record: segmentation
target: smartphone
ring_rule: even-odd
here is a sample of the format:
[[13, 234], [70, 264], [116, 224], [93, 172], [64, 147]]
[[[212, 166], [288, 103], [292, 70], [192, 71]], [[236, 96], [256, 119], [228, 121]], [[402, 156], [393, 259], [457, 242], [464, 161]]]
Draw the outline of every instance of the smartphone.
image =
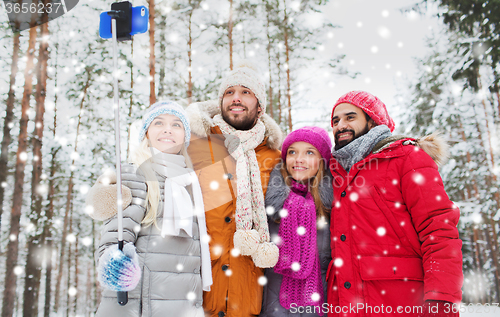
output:
[[[127, 34], [127, 30], [130, 37], [136, 34], [145, 33], [148, 29], [149, 16], [148, 9], [144, 6], [138, 6], [136, 7], [132, 7], [129, 22], [130, 28], [130, 32], [125, 25], [125, 34]], [[112, 38], [111, 25], [111, 18], [106, 11], [100, 14], [99, 35], [100, 37], [106, 39]], [[118, 40], [126, 40], [131, 39], [124, 36], [120, 36], [122, 32], [120, 32], [120, 24], [117, 20], [117, 35]]]

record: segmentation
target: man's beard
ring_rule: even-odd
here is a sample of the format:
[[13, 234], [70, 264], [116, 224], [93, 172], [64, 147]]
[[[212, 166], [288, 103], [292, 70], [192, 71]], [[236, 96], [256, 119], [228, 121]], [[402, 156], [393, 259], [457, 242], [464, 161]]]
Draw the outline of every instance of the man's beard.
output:
[[[355, 131], [351, 129], [347, 129], [342, 131], [337, 131], [335, 134], [335, 148], [334, 146], [335, 151], [336, 151], [342, 148], [350, 143], [356, 139], [364, 135], [369, 132], [370, 128], [369, 130], [368, 122], [365, 127], [360, 133], [356, 135]], [[338, 139], [338, 134], [344, 133], [346, 132], [351, 132], [353, 136], [354, 137], [350, 140], [344, 140], [339, 142]]]
[[[255, 124], [257, 119], [257, 115], [253, 119], [250, 114], [245, 118], [242, 119], [244, 120], [234, 120], [230, 118], [227, 114], [230, 110], [226, 111], [222, 111], [221, 116], [222, 114], [222, 117], [226, 122], [237, 130], [241, 130], [246, 131], [252, 129]], [[247, 107], [243, 106], [240, 104], [232, 104], [226, 108], [228, 109], [233, 106], [241, 106], [245, 108], [245, 110], [248, 110]]]

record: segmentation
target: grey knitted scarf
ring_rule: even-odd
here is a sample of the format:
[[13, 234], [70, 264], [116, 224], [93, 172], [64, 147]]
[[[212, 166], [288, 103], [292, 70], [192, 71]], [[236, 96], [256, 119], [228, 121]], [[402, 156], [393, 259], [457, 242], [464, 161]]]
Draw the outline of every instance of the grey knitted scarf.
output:
[[375, 145], [382, 140], [391, 136], [392, 135], [389, 128], [385, 125], [380, 125], [369, 130], [369, 132], [353, 141], [340, 149], [336, 151], [334, 149], [332, 152], [333, 157], [337, 160], [348, 173], [352, 166], [363, 159], [369, 155]]

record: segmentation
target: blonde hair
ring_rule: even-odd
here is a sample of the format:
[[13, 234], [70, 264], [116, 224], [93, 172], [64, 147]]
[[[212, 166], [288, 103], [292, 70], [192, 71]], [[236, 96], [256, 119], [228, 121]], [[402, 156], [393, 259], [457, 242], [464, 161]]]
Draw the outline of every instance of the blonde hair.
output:
[[[141, 222], [147, 226], [153, 224], [157, 227], [157, 222], [158, 208], [161, 195], [160, 194], [160, 189], [156, 174], [152, 167], [151, 162], [152, 152], [147, 136], [141, 142], [137, 150], [132, 155], [131, 160], [138, 168], [146, 179], [147, 188], [146, 203], [146, 215]], [[193, 169], [193, 166], [185, 145], [184, 145], [178, 155], [184, 156], [187, 168]]]
[[[321, 199], [319, 188], [320, 183], [323, 178], [325, 169], [325, 164], [324, 159], [321, 159], [319, 165], [318, 170], [315, 175], [311, 177], [308, 181], [308, 191], [310, 191], [314, 201], [316, 209], [316, 218], [324, 217], [326, 218], [329, 213], [329, 208], [325, 207]], [[286, 160], [284, 160], [281, 166], [280, 170], [281, 174], [285, 181], [285, 184], [290, 188], [292, 177], [288, 171], [286, 164]]]

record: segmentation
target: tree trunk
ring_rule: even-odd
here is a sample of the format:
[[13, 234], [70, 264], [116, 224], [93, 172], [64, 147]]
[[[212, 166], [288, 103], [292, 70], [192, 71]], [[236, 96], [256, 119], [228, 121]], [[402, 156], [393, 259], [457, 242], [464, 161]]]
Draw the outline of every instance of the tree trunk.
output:
[[[66, 316], [70, 316], [70, 312], [73, 305], [69, 290], [71, 286], [72, 267], [72, 259], [73, 255], [72, 248], [72, 243], [68, 243], [68, 254], [66, 266], [67, 266], [66, 293]], [[69, 232], [72, 232], [73, 228], [72, 224], [73, 222], [73, 214], [71, 211], [70, 216], [69, 227]], [[70, 206], [71, 210], [73, 205]]]
[[3, 208], [5, 189], [7, 185], [6, 181], [8, 172], [8, 158], [9, 146], [12, 140], [11, 132], [10, 132], [13, 122], [14, 116], [13, 112], [15, 100], [15, 81], [18, 70], [19, 51], [20, 43], [20, 32], [14, 34], [13, 41], [13, 49], [9, 84], [8, 100], [7, 98], [3, 130], [3, 136], [1, 144], [0, 163], [0, 221]]
[[270, 31], [270, 7], [268, 3], [266, 3], [267, 19], [266, 31], [268, 42], [267, 48], [268, 58], [269, 80], [269, 96], [268, 111], [272, 119], [273, 117], [274, 120], [273, 101], [272, 77], [272, 70], [271, 49], [272, 41]]
[[[40, 185], [42, 170], [42, 145], [44, 126], [45, 100], [46, 94], [47, 70], [47, 65], [49, 57], [48, 46], [48, 40], [45, 39], [49, 36], [48, 23], [48, 15], [44, 13], [42, 17], [41, 34], [41, 41], [39, 45], [39, 50], [37, 70], [37, 79], [35, 99], [36, 99], [36, 106], [35, 127], [32, 140], [33, 152], [32, 186], [31, 201], [31, 212], [30, 219], [31, 223], [35, 224], [35, 234], [29, 238], [28, 245], [28, 252], [25, 270], [26, 274], [23, 301], [23, 316], [29, 317], [38, 315], [38, 303], [41, 274], [41, 265], [43, 257], [43, 251], [42, 247], [44, 243], [41, 228], [40, 218], [42, 210], [42, 202], [43, 198], [40, 192]], [[49, 0], [44, 0], [42, 4], [46, 5]]]
[[[51, 148], [51, 159], [49, 180], [48, 189], [48, 197], [49, 201], [46, 214], [46, 220], [44, 224], [43, 235], [45, 243], [45, 259], [46, 263], [45, 288], [44, 296], [45, 294], [44, 309], [44, 317], [49, 317], [51, 312], [52, 276], [53, 264], [52, 260], [53, 250], [53, 240], [51, 232], [52, 222], [54, 212], [55, 184], [55, 176], [58, 166], [56, 158], [58, 151], [62, 148], [59, 146], [56, 148]], [[57, 89], [55, 89], [54, 106], [54, 112], [52, 134], [52, 138], [55, 140], [57, 123], [57, 104], [58, 98]], [[55, 73], [54, 78], [55, 84], [53, 85], [57, 88], [58, 65], [57, 61], [58, 53], [58, 45], [56, 42], [55, 47]]]
[[159, 38], [159, 46], [160, 51], [159, 66], [160, 70], [159, 71], [159, 84], [158, 95], [160, 98], [165, 96], [166, 87], [165, 86], [165, 82], [166, 70], [165, 72], [167, 58], [166, 53], [166, 46], [167, 40], [165, 35], [166, 31], [166, 22], [167, 16], [162, 16], [158, 24]]
[[[188, 81], [187, 94], [188, 104], [192, 104], [192, 41], [193, 43], [192, 36], [192, 17], [194, 9], [191, 9], [188, 18], [188, 50], [187, 52], [188, 56]], [[192, 5], [190, 0], [189, 4]]]
[[29, 31], [29, 44], [27, 52], [27, 57], [26, 68], [24, 73], [25, 83], [23, 97], [21, 105], [20, 131], [18, 137], [18, 146], [16, 158], [15, 180], [10, 221], [9, 243], [7, 247], [6, 266], [4, 288], [2, 311], [2, 317], [11, 317], [13, 314], [16, 295], [16, 283], [17, 277], [14, 273], [14, 269], [17, 264], [19, 247], [18, 242], [20, 226], [21, 210], [23, 203], [23, 191], [26, 161], [26, 152], [28, 143], [27, 139], [28, 111], [30, 107], [30, 99], [32, 91], [33, 63], [37, 31], [37, 29], [34, 25]]
[[230, 70], [233, 70], [233, 40], [232, 36], [233, 24], [233, 0], [229, 0], [230, 4], [229, 16], [228, 25], [228, 29], [229, 49], [229, 54], [230, 66]]
[[[68, 183], [68, 189], [66, 197], [66, 204], [64, 220], [63, 229], [61, 239], [61, 244], [59, 262], [58, 268], [59, 268], [57, 277], [56, 281], [55, 294], [55, 303], [54, 310], [57, 314], [59, 308], [61, 283], [63, 271], [64, 263], [66, 240], [68, 232], [68, 224], [72, 202], [73, 182], [74, 172], [75, 171], [71, 170], [70, 177]], [[75, 141], [74, 152], [77, 152], [78, 146], [78, 140], [81, 122], [82, 111], [88, 88], [90, 85], [91, 74], [87, 71], [87, 81], [84, 87], [83, 92], [83, 96], [80, 105], [80, 109], [78, 117], [78, 121], [77, 125]], [[71, 165], [72, 167], [75, 163], [75, 159], [73, 159]]]
[[288, 39], [288, 18], [286, 9], [286, 5], [284, 11], [285, 16], [284, 23], [284, 36], [286, 55], [286, 62], [287, 68], [286, 66], [287, 80], [287, 90], [288, 112], [288, 131], [291, 132], [293, 128], [292, 121], [292, 116], [291, 109], [292, 111], [291, 102], [291, 91], [290, 68], [290, 49]]
[[150, 51], [150, 57], [149, 61], [150, 70], [149, 75], [150, 73], [150, 106], [156, 102], [155, 85], [155, 27], [155, 23], [154, 19], [155, 15], [155, 0], [149, 0], [149, 29]]
[[278, 124], [281, 125], [282, 119], [282, 112], [281, 93], [281, 58], [279, 50], [278, 49], [277, 57], [278, 65], [277, 63], [278, 75], [278, 97], [277, 95], [278, 103]]

